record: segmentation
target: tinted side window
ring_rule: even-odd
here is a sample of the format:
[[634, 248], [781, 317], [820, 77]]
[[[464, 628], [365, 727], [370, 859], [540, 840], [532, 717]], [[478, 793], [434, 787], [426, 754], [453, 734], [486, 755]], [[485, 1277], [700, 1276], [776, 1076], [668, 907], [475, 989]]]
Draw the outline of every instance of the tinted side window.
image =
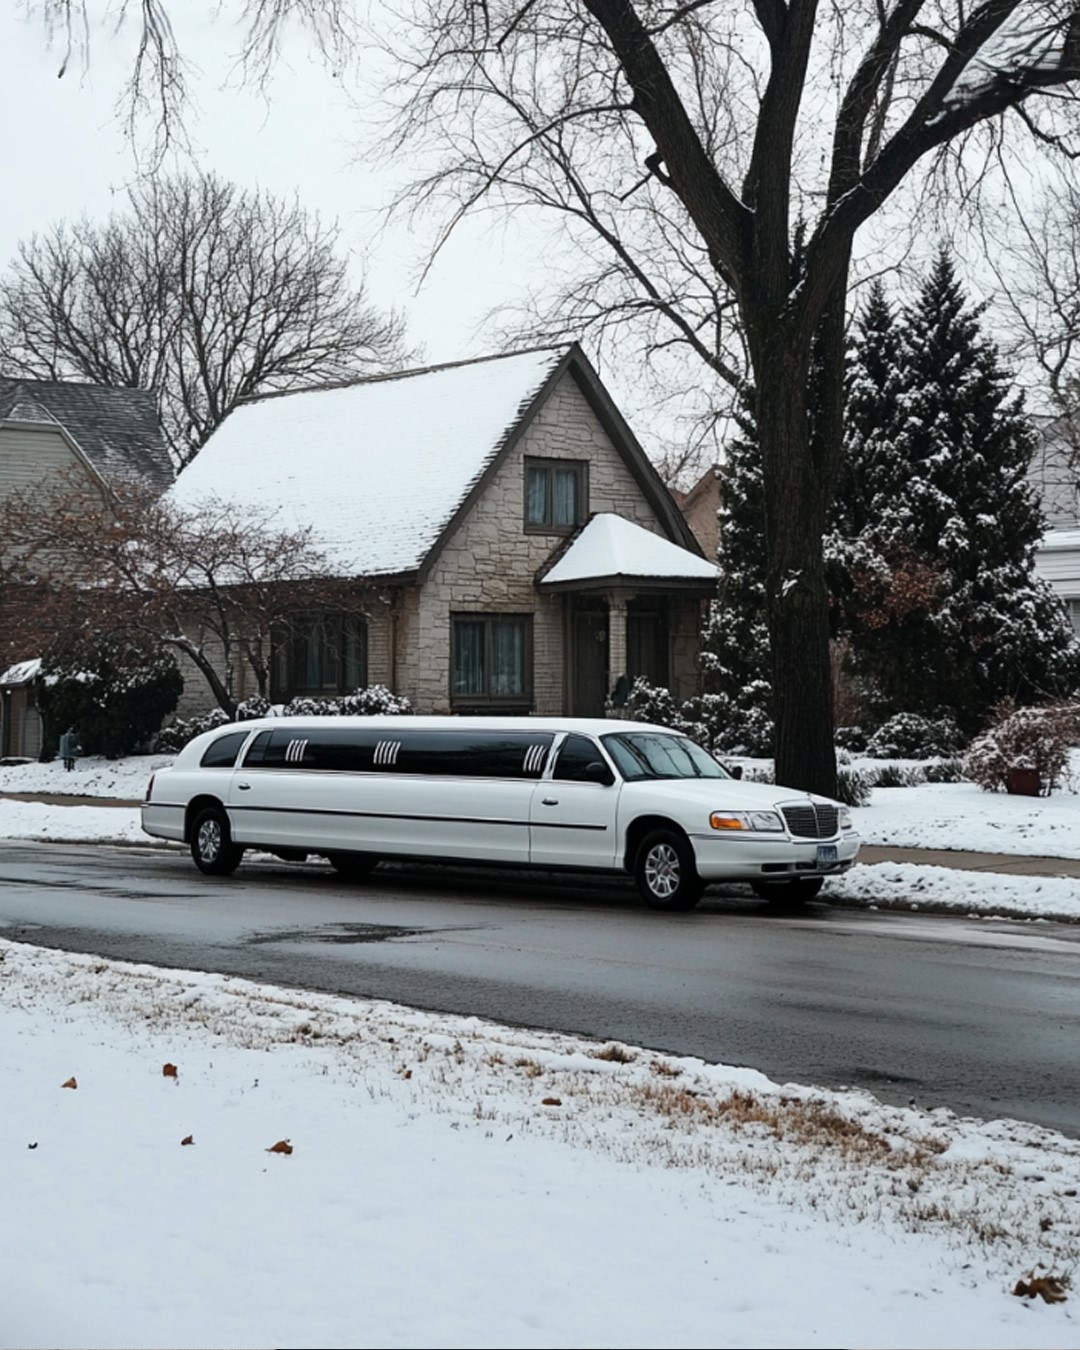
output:
[[360, 731], [348, 728], [321, 728], [313, 729], [297, 726], [260, 733], [245, 759], [245, 767], [272, 769], [293, 768], [333, 772], [366, 770], [372, 768], [378, 742], [388, 739], [386, 732]]
[[233, 767], [240, 749], [249, 734], [247, 731], [230, 733], [215, 740], [204, 753], [200, 761], [200, 767]]
[[553, 738], [551, 734], [508, 733], [471, 731], [467, 732], [413, 732], [403, 734], [399, 753], [394, 767], [398, 772], [452, 777], [496, 777], [512, 779], [531, 779], [540, 777]]
[[556, 780], [567, 781], [587, 781], [585, 770], [588, 764], [599, 762], [606, 765], [602, 753], [592, 741], [582, 735], [572, 734], [566, 737], [559, 751], [553, 775]]

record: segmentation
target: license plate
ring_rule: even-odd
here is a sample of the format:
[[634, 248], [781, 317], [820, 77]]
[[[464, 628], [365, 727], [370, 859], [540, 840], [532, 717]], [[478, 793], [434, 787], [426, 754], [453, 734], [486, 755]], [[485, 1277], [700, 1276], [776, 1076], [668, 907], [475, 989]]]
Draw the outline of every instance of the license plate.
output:
[[835, 865], [838, 861], [837, 847], [834, 843], [829, 845], [818, 845], [816, 852], [816, 866], [821, 867]]

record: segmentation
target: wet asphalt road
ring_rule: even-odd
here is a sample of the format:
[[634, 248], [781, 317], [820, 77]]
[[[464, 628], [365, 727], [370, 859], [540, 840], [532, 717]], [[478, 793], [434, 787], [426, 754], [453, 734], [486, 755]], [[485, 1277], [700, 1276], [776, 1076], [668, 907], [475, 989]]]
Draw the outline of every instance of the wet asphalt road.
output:
[[4, 843], [0, 848], [0, 937], [125, 960], [225, 973], [346, 995], [382, 997], [417, 1006], [612, 1039], [759, 1069], [780, 1081], [865, 1086], [889, 1101], [1030, 1120], [1080, 1135], [1080, 928], [839, 909], [815, 903], [796, 916], [776, 914], [738, 888], [709, 890], [699, 910], [680, 916], [644, 910], [628, 882], [427, 868], [380, 868], [366, 883], [346, 884], [323, 866], [247, 861], [231, 880], [203, 878], [180, 851]]

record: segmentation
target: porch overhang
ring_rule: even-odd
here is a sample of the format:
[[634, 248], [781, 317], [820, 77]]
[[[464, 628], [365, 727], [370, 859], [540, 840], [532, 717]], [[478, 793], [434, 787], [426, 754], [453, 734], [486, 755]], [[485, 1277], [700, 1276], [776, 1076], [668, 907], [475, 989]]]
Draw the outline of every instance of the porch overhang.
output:
[[613, 513], [597, 513], [558, 549], [536, 576], [536, 587], [543, 592], [573, 592], [585, 594], [604, 594], [613, 592], [664, 593], [678, 592], [704, 597], [715, 593], [719, 572], [716, 564], [635, 523]]

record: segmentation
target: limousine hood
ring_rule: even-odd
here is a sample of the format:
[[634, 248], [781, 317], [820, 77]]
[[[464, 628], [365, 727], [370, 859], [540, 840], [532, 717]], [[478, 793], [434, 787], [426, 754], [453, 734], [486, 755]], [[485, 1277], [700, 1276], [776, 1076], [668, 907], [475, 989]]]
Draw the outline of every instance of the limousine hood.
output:
[[[731, 779], [664, 779], [662, 783], [665, 798], [676, 800], [688, 808], [703, 807], [708, 811], [731, 810], [777, 809], [781, 804], [813, 803], [819, 805], [840, 805], [833, 799], [778, 785]], [[626, 789], [632, 790], [638, 786], [654, 790], [658, 785], [657, 780], [639, 780], [626, 784]]]

